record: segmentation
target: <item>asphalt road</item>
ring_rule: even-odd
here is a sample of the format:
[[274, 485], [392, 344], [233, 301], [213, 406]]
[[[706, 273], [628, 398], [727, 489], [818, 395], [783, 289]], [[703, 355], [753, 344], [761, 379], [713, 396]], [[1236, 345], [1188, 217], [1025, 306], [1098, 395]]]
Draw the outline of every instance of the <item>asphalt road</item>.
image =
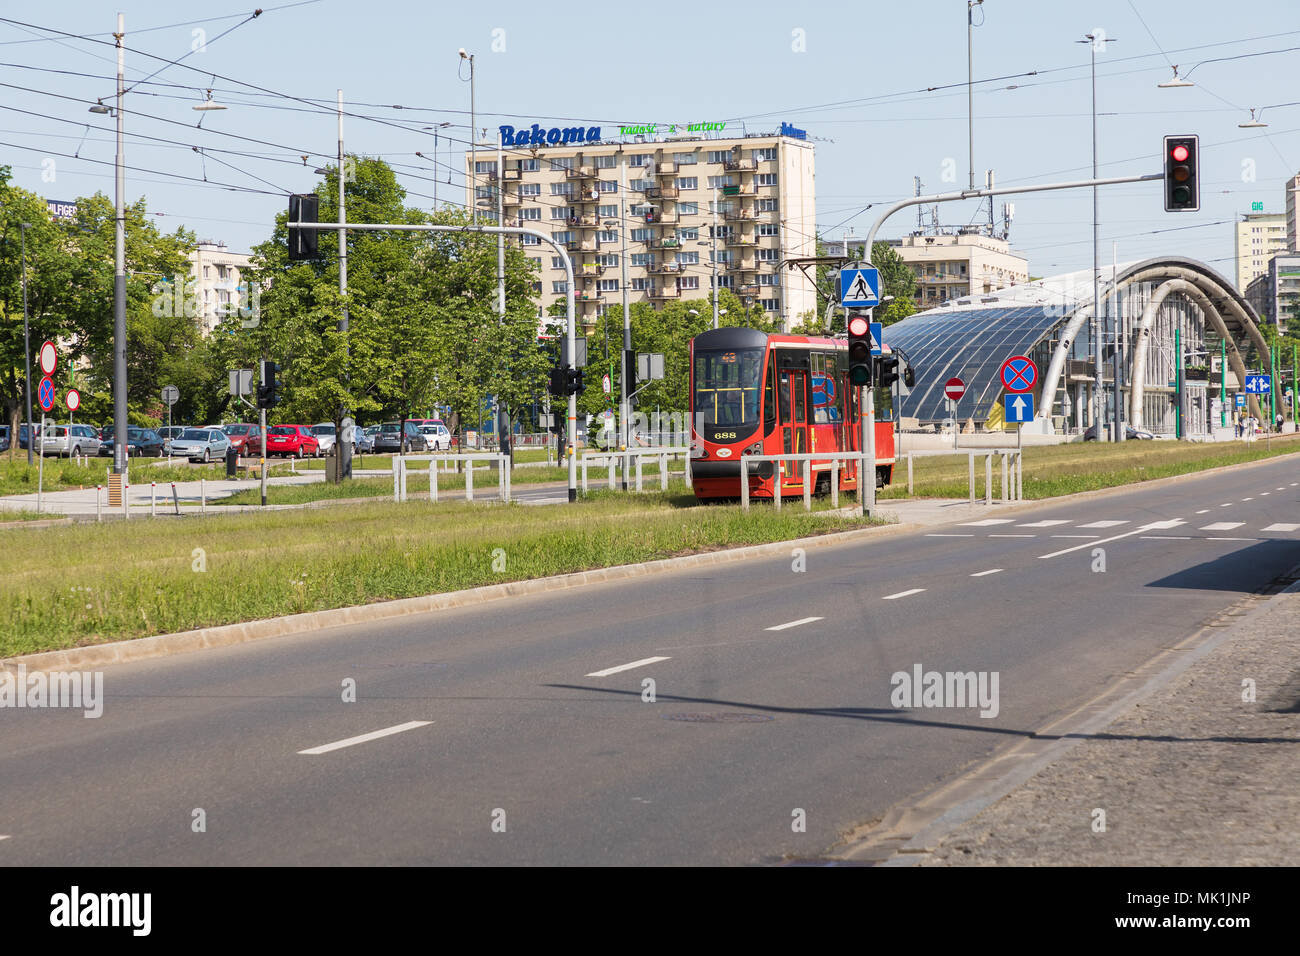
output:
[[[743, 864], [816, 857], [856, 824], [878, 818], [894, 803], [952, 777], [1098, 694], [1109, 682], [1197, 629], [1224, 608], [1300, 563], [1300, 479], [1294, 459], [990, 519], [807, 552], [805, 572], [792, 570], [793, 556], [676, 573], [107, 668], [105, 714], [95, 721], [69, 711], [0, 709], [0, 864]], [[977, 707], [893, 707], [891, 673], [927, 670], [998, 673], [998, 714], [982, 718]], [[395, 732], [321, 752], [307, 752], [394, 727]], [[356, 703], [341, 700], [347, 679], [356, 681]], [[642, 701], [644, 679], [655, 680], [655, 702]], [[194, 810], [203, 810], [207, 832], [193, 832]], [[792, 829], [797, 809], [806, 813], [806, 832]]]

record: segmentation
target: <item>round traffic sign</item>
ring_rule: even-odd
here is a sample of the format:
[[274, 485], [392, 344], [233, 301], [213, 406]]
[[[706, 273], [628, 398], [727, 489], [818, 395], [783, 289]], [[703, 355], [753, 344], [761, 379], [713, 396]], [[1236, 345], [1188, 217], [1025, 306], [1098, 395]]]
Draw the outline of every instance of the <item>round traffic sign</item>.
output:
[[944, 393], [947, 398], [954, 401], [958, 400], [964, 395], [965, 389], [965, 384], [962, 379], [955, 377], [948, 380], [945, 384], [944, 389]]
[[76, 388], [68, 390], [65, 394], [65, 402], [67, 409], [71, 412], [76, 412], [80, 404], [80, 397], [79, 392]]
[[1008, 392], [1017, 393], [1022, 393], [1031, 391], [1037, 380], [1038, 372], [1037, 366], [1028, 357], [1021, 355], [1009, 357], [1002, 365], [1000, 375], [1004, 387]]
[[48, 376], [41, 379], [38, 388], [38, 401], [41, 409], [48, 412], [54, 407], [56, 394], [53, 381]]
[[168, 385], [163, 387], [162, 392], [162, 398], [164, 402], [170, 406], [175, 404], [179, 398], [179, 391], [177, 387], [173, 385]]
[[39, 358], [39, 365], [44, 375], [48, 376], [53, 374], [57, 367], [57, 350], [53, 342], [47, 340], [41, 346], [38, 354]]

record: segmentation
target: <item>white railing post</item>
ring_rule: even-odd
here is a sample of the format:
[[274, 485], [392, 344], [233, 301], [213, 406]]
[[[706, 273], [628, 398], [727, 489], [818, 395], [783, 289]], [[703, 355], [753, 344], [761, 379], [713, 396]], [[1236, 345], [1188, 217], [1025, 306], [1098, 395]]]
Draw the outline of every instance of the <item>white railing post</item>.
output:
[[643, 477], [642, 456], [639, 454], [635, 454], [635, 489], [639, 494], [643, 489]]
[[1017, 500], [1023, 500], [1023, 451], [1017, 451]]
[[581, 481], [583, 494], [586, 495], [588, 491], [588, 459], [584, 456], [581, 461]]
[[436, 503], [438, 498], [438, 479], [437, 475], [438, 467], [438, 463], [436, 458], [429, 461], [429, 493], [431, 503]]
[[101, 486], [97, 484], [96, 487], [96, 517], [97, 521], [102, 521], [101, 500], [102, 502], [101, 490]]
[[609, 490], [614, 490], [616, 486], [616, 462], [626, 460], [617, 458], [614, 453], [610, 453], [606, 460], [608, 465], [607, 470], [607, 486]]
[[907, 459], [908, 493], [909, 497], [913, 496], [914, 492], [913, 471], [913, 452], [907, 451]]
[[975, 500], [975, 477], [974, 454], [973, 450], [968, 452], [969, 480], [969, 504], [974, 506]]
[[466, 489], [466, 501], [474, 501], [474, 490], [473, 481], [474, 463], [472, 459], [465, 461]]
[[[668, 479], [669, 457], [667, 453], [660, 455], [660, 482], [661, 490], [667, 491], [668, 486]], [[746, 477], [742, 468], [742, 482], [747, 484]]]
[[840, 459], [836, 458], [832, 460], [831, 475], [831, 500], [833, 509], [838, 509], [839, 477]]
[[[205, 481], [202, 477], [200, 480], [201, 506], [201, 513], [206, 513], [206, 496]], [[124, 506], [125, 504], [125, 495], [124, 497]]]
[[1004, 504], [1010, 501], [1008, 483], [1009, 471], [1009, 454], [1004, 451], [1001, 455], [1001, 499]]
[[748, 511], [750, 506], [750, 501], [749, 486], [747, 478], [747, 457], [743, 452], [740, 459], [741, 477], [741, 505], [743, 511]]
[[400, 480], [399, 476], [400, 460], [399, 456], [394, 456], [391, 461], [393, 476], [393, 497], [394, 503], [400, 502]]
[[156, 482], [151, 482], [150, 517], [156, 516]]
[[773, 501], [775, 510], [779, 511], [781, 507], [782, 493], [781, 483], [782, 485], [783, 460], [779, 456], [774, 463], [774, 492]]
[[986, 506], [991, 506], [992, 502], [991, 481], [992, 483], [992, 451], [985, 454], [986, 459], [985, 480], [985, 502]]
[[802, 462], [803, 495], [805, 510], [810, 512], [812, 508], [811, 460], [805, 458]]

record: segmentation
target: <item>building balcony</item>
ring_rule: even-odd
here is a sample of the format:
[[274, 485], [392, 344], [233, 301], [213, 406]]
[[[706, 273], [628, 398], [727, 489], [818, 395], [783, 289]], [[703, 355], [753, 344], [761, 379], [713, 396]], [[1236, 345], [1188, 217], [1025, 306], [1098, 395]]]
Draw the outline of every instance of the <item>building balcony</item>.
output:
[[503, 206], [518, 206], [521, 202], [520, 197], [507, 192], [504, 193], [502, 198]]
[[724, 161], [723, 165], [725, 171], [755, 171], [757, 168], [757, 161], [752, 159], [739, 159]]
[[663, 161], [655, 164], [655, 171], [654, 175], [658, 176], [671, 175], [676, 175], [678, 171], [678, 164], [674, 161]]
[[647, 267], [648, 271], [653, 274], [668, 274], [681, 273], [685, 271], [684, 266], [679, 263], [656, 263]]
[[682, 244], [680, 240], [675, 237], [665, 237], [653, 241], [651, 244], [653, 248], [670, 249], [675, 249], [680, 248]]
[[658, 210], [656, 211], [648, 212], [644, 214], [644, 221], [649, 224], [668, 223], [674, 223], [678, 222], [678, 216], [676, 211], [668, 211]]
[[725, 213], [725, 221], [756, 221], [758, 216], [755, 210], [749, 207]]
[[756, 245], [756, 240], [753, 236], [735, 233], [731, 233], [722, 238], [727, 246], [740, 247], [752, 247]]
[[573, 216], [569, 217], [568, 222], [571, 227], [590, 228], [594, 228], [600, 225], [600, 220], [598, 216], [584, 214], [580, 216]]
[[659, 300], [678, 299], [681, 297], [681, 290], [674, 286], [672, 287], [662, 287], [650, 290], [650, 298]]
[[774, 290], [779, 287], [767, 287], [752, 283], [750, 284], [743, 284], [737, 287], [735, 291], [740, 295], [749, 296], [757, 296], [761, 295], [764, 289], [770, 289]]
[[578, 268], [577, 275], [583, 278], [597, 277], [603, 274], [605, 267], [594, 263], [584, 263]]
[[754, 258], [750, 257], [741, 257], [728, 264], [725, 271], [734, 272], [752, 272], [756, 271], [756, 262]]
[[568, 251], [589, 252], [595, 252], [597, 247], [595, 240], [572, 240], [566, 243], [566, 247]]
[[566, 170], [566, 180], [572, 180], [591, 179], [595, 178], [597, 174], [594, 166], [580, 166]]
[[599, 191], [595, 189], [583, 189], [564, 197], [570, 204], [587, 204], [598, 201], [600, 197]]
[[522, 177], [522, 171], [517, 168], [512, 169], [508, 168], [504, 170], [503, 177], [505, 181], [519, 181]]
[[647, 198], [663, 198], [674, 199], [678, 197], [679, 193], [678, 187], [674, 186], [655, 186], [647, 188], [644, 192]]

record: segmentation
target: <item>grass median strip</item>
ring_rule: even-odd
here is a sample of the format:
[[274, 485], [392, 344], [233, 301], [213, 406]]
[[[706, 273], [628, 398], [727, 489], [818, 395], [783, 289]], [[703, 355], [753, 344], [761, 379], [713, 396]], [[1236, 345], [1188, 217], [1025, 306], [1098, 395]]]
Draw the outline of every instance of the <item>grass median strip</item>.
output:
[[[1072, 443], [1050, 446], [1025, 447], [1023, 489], [1025, 499], [1040, 499], [1140, 482], [1300, 452], [1300, 436], [1289, 435], [1266, 442], [1262, 439], [1251, 443], [1202, 443], [1159, 441], [1130, 441], [1122, 443]], [[965, 450], [952, 455], [914, 457], [914, 492], [916, 497], [965, 498], [969, 492], [969, 461]], [[879, 495], [883, 498], [907, 498], [907, 472], [903, 455], [895, 466], [892, 483]], [[975, 475], [977, 497], [984, 497], [985, 462], [976, 450]], [[1000, 462], [994, 457], [993, 496], [1001, 497]]]
[[[75, 460], [46, 456], [41, 475], [40, 463], [27, 464], [25, 458], [0, 459], [0, 495], [37, 494], [39, 480], [42, 491], [49, 492], [107, 485], [106, 468], [111, 467], [111, 459], [91, 457], [89, 465], [78, 465]], [[190, 466], [177, 458], [169, 465], [166, 459], [131, 458], [129, 465], [129, 480], [134, 487], [147, 486], [149, 482], [196, 481], [201, 478], [214, 479], [225, 476], [224, 465]]]
[[528, 507], [471, 505], [463, 502], [367, 502], [320, 510], [212, 515], [179, 521], [142, 521], [50, 527], [33, 536], [16, 528], [0, 529], [0, 576], [7, 584], [0, 598], [0, 657], [435, 593], [862, 527], [862, 520], [839, 514], [805, 514], [801, 508], [740, 510], [737, 506], [697, 507], [690, 493], [670, 492], [627, 496], [595, 495], [578, 503]]

